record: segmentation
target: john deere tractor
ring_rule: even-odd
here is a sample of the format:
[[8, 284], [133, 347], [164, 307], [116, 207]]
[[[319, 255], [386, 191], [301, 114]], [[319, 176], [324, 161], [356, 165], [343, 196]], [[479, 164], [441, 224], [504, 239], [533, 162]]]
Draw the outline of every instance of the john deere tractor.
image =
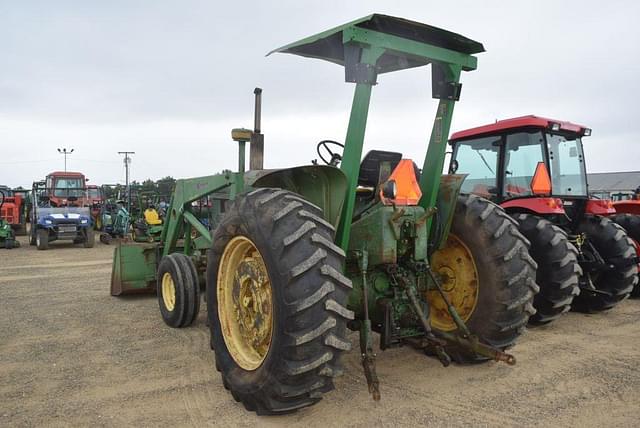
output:
[[[497, 205], [476, 195], [459, 195], [464, 175], [441, 175], [454, 104], [460, 98], [460, 73], [476, 69], [475, 54], [485, 51], [481, 44], [460, 35], [417, 22], [374, 14], [274, 50], [328, 61], [344, 67], [345, 81], [356, 85], [345, 143], [323, 140], [316, 148], [328, 165], [315, 164], [281, 169], [263, 169], [264, 138], [260, 130], [261, 90], [256, 88], [255, 129], [234, 129], [231, 136], [239, 145], [238, 171], [177, 181], [159, 243], [120, 243], [115, 250], [111, 289], [113, 295], [156, 290], [162, 318], [171, 327], [187, 327], [197, 317], [202, 285], [206, 298], [211, 344], [225, 388], [249, 410], [262, 414], [284, 413], [315, 404], [334, 387], [333, 378], [341, 373], [340, 356], [352, 348], [347, 329], [358, 331], [363, 368], [373, 399], [381, 398], [372, 333], [379, 332], [381, 349], [410, 344], [439, 359], [441, 363], [493, 360], [514, 364], [516, 358], [504, 351], [513, 345], [534, 312], [531, 302], [538, 288], [535, 282], [536, 265], [528, 253], [528, 241], [518, 232], [517, 223]], [[372, 88], [384, 73], [431, 65], [432, 95], [439, 103], [426, 155], [420, 167], [397, 152], [374, 150], [361, 157]], [[211, 234], [194, 214], [192, 202], [213, 195], [222, 218]], [[245, 167], [245, 144], [250, 143], [249, 171]]]
[[531, 242], [531, 254], [538, 264], [537, 280], [541, 290], [533, 302], [537, 312], [531, 319], [532, 322], [540, 324], [552, 321], [571, 308], [585, 312], [597, 312], [609, 309], [629, 296], [638, 280], [637, 258], [633, 242], [622, 227], [608, 217], [615, 213], [611, 201], [589, 198], [582, 138], [591, 135], [591, 129], [577, 124], [535, 116], [523, 116], [453, 133], [450, 140], [453, 150], [450, 172], [463, 172], [470, 175], [463, 185], [463, 192], [483, 196], [499, 204], [519, 222], [519, 229]]

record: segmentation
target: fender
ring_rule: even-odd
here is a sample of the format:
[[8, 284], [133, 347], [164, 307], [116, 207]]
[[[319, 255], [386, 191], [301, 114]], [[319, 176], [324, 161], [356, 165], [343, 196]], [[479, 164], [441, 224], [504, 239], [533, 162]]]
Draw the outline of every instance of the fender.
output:
[[640, 200], [629, 200], [623, 201], [613, 202], [613, 207], [616, 213], [622, 213], [640, 215]]
[[441, 249], [446, 244], [448, 235], [451, 227], [458, 198], [461, 192], [462, 185], [468, 174], [446, 174], [441, 176], [436, 202], [436, 210], [442, 230], [438, 237], [435, 233], [431, 233], [434, 229], [432, 225], [429, 235], [429, 243], [428, 247], [434, 249]]
[[611, 200], [589, 199], [585, 206], [585, 213], [589, 214], [600, 215], [608, 215], [615, 214], [616, 210]]
[[505, 209], [508, 213], [521, 212], [528, 212], [541, 215], [566, 214], [561, 199], [549, 197], [534, 197], [532, 198], [524, 198], [512, 199], [501, 203], [500, 206]]
[[250, 170], [245, 173], [245, 185], [255, 188], [266, 187], [282, 188], [299, 194], [312, 203], [320, 207], [323, 211], [325, 219], [337, 228], [340, 220], [340, 215], [347, 191], [347, 179], [344, 173], [336, 167], [320, 165], [309, 165], [297, 167], [280, 169], [258, 170]]

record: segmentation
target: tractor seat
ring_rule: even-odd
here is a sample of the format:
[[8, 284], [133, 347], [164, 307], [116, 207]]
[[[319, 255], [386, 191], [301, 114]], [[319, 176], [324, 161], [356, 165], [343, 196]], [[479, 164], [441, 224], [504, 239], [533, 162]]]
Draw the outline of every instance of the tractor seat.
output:
[[145, 222], [150, 225], [158, 225], [162, 224], [162, 220], [159, 217], [158, 213], [155, 209], [151, 208], [147, 208], [144, 212], [144, 214]]
[[390, 163], [390, 172], [394, 170], [402, 158], [402, 153], [374, 150], [370, 150], [361, 161], [358, 180], [358, 185], [364, 187], [371, 187], [375, 188], [379, 184], [381, 163], [386, 161]]
[[[379, 185], [380, 176], [381, 162], [390, 162], [390, 170], [389, 175], [393, 172], [402, 159], [402, 154], [397, 152], [392, 152], [376, 150], [370, 150], [365, 156], [361, 162], [358, 180], [358, 186], [362, 188], [375, 188]], [[414, 170], [417, 182], [419, 182], [421, 174], [420, 170], [414, 161]]]

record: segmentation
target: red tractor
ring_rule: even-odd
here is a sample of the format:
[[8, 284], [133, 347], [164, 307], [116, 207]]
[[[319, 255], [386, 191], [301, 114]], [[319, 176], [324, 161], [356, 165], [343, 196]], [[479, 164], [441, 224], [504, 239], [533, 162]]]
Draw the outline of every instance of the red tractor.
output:
[[[615, 222], [623, 226], [629, 235], [634, 241], [639, 255], [640, 253], [640, 185], [630, 199], [614, 201], [613, 206], [616, 212], [617, 213], [611, 217]], [[639, 287], [636, 287], [636, 292], [640, 292]]]
[[13, 190], [6, 186], [0, 186], [0, 191], [4, 194], [3, 203], [0, 209], [0, 219], [4, 220], [13, 230], [16, 235], [24, 235], [26, 232], [26, 222], [27, 216], [25, 207], [26, 203], [26, 199], [21, 191]]
[[45, 187], [48, 191], [48, 200], [52, 207], [60, 207], [69, 204], [69, 196], [73, 199], [75, 205], [83, 207], [91, 205], [91, 200], [88, 195], [85, 175], [79, 172], [57, 171], [47, 175]]
[[537, 281], [541, 289], [533, 301], [537, 313], [529, 319], [534, 325], [552, 321], [571, 308], [584, 312], [597, 312], [609, 309], [629, 296], [638, 281], [637, 256], [634, 244], [623, 227], [610, 218], [616, 212], [610, 200], [589, 199], [582, 143], [582, 137], [591, 135], [591, 129], [571, 123], [534, 116], [524, 116], [454, 133], [449, 140], [453, 150], [449, 171], [468, 174], [462, 188], [463, 192], [480, 195], [502, 206], [519, 224], [519, 230], [531, 243], [530, 254], [538, 264]]
[[89, 200], [89, 205], [91, 208], [91, 213], [94, 223], [96, 230], [100, 230], [102, 225], [100, 217], [101, 211], [105, 201], [103, 189], [96, 185], [87, 185], [87, 196]]

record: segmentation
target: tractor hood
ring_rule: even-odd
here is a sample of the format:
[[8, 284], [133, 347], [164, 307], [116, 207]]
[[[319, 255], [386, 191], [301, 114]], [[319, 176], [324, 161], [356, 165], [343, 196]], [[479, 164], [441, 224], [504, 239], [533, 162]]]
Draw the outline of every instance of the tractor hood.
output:
[[[468, 55], [484, 52], [484, 48], [482, 44], [455, 33], [425, 24], [396, 17], [378, 14], [373, 14], [284, 46], [269, 52], [267, 56], [275, 52], [295, 54], [305, 57], [321, 59], [345, 66], [345, 45], [351, 41], [359, 41], [362, 37], [356, 37], [357, 32], [360, 36], [376, 38], [381, 35], [402, 39], [408, 46], [414, 42], [425, 44]], [[383, 73], [426, 65], [430, 62], [421, 55], [413, 55], [387, 50], [380, 58], [377, 63], [377, 73]], [[475, 64], [469, 63], [464, 69], [475, 69]]]

